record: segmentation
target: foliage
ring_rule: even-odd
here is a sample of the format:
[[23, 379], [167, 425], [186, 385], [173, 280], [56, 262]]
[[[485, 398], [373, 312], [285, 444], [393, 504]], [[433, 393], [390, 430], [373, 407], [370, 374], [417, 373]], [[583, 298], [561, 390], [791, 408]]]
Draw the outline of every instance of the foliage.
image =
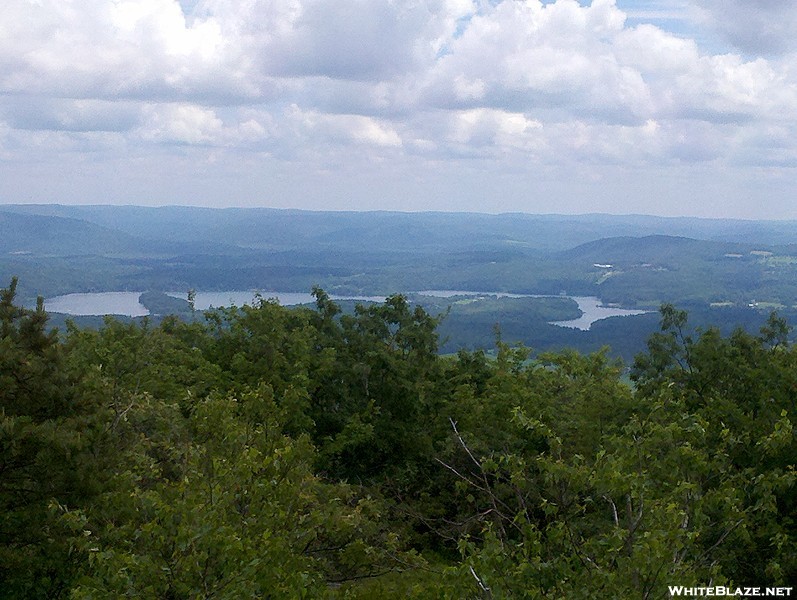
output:
[[387, 597], [448, 598], [665, 598], [668, 585], [785, 585], [797, 579], [795, 392], [797, 388], [797, 350], [789, 344], [790, 327], [773, 314], [758, 334], [691, 328], [686, 312], [663, 305], [660, 330], [634, 362], [629, 386], [622, 366], [604, 350], [587, 355], [571, 351], [537, 353], [499, 340], [494, 356], [477, 349], [439, 355], [438, 319], [400, 295], [346, 312], [316, 288], [316, 306], [287, 309], [271, 301], [206, 313], [205, 320], [108, 321], [98, 330], [70, 325], [64, 335], [48, 331], [44, 308], [24, 309], [15, 305], [15, 279], [0, 297], [0, 558], [0, 597], [92, 598]]
[[96, 492], [91, 477], [91, 440], [95, 426], [89, 406], [73, 393], [72, 382], [64, 367], [64, 354], [55, 332], [46, 332], [46, 315], [40, 302], [34, 311], [15, 306], [16, 278], [0, 296], [0, 597], [52, 597], [64, 592], [64, 584], [80, 559], [65, 537], [63, 528], [52, 517], [49, 506], [54, 497], [67, 504], [80, 505]]
[[[377, 568], [393, 545], [390, 539], [379, 537], [379, 505], [367, 498], [358, 498], [353, 489], [320, 481], [311, 471], [313, 450], [306, 436], [294, 440], [281, 433], [280, 415], [269, 394], [254, 390], [239, 397], [212, 397], [197, 404], [182, 435], [173, 440], [177, 456], [171, 474], [143, 455], [119, 476], [118, 491], [105, 498], [104, 524], [81, 539], [89, 550], [91, 572], [79, 581], [73, 595], [77, 598], [109, 597], [123, 593], [127, 596], [161, 598], [322, 597], [327, 591], [326, 582], [356, 577]], [[170, 423], [180, 418], [161, 407]], [[381, 541], [378, 550], [368, 545], [376, 536]]]

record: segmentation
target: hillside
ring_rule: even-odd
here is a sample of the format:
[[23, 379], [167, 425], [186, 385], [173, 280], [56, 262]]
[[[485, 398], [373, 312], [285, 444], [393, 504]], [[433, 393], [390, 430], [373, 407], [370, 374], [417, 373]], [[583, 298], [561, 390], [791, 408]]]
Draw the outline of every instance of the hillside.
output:
[[[52, 296], [74, 292], [199, 290], [204, 291], [265, 290], [308, 293], [315, 285], [337, 295], [385, 295], [429, 289], [600, 297], [603, 302], [655, 312], [663, 302], [690, 306], [707, 325], [721, 318], [754, 331], [769, 310], [792, 311], [797, 297], [797, 245], [775, 245], [797, 237], [797, 223], [763, 222], [598, 215], [545, 215], [450, 213], [325, 212], [265, 209], [216, 209], [181, 207], [6, 205], [0, 217], [0, 282], [19, 276], [18, 296], [31, 306], [37, 295]], [[535, 316], [530, 306], [504, 301], [454, 309], [441, 329], [452, 341], [444, 346], [490, 347], [494, 340], [494, 325], [499, 324], [510, 340], [542, 348], [565, 346], [595, 349], [610, 342], [616, 353], [630, 359], [653, 327], [649, 319], [632, 317], [617, 322], [613, 328], [597, 327], [598, 333], [564, 331]], [[720, 315], [718, 307], [751, 312]]]
[[603, 263], [621, 264], [625, 266], [636, 263], [655, 263], [678, 262], [697, 259], [706, 260], [720, 260], [730, 254], [738, 254], [747, 255], [754, 248], [748, 244], [695, 239], [679, 236], [657, 235], [634, 237], [629, 236], [606, 238], [586, 243], [560, 253], [560, 257], [567, 260], [582, 260]]
[[202, 241], [275, 249], [294, 249], [301, 246], [314, 245], [369, 249], [399, 249], [400, 245], [414, 243], [424, 247], [450, 250], [486, 246], [496, 247], [519, 245], [525, 248], [549, 251], [566, 250], [588, 242], [610, 237], [678, 236], [704, 240], [743, 243], [751, 241], [767, 245], [783, 245], [797, 242], [797, 221], [753, 221], [722, 219], [669, 218], [640, 215], [537, 215], [517, 213], [496, 214], [464, 213], [333, 212], [256, 208], [215, 209], [196, 207], [181, 207], [29, 205], [7, 205], [3, 210], [19, 213], [74, 218], [143, 238], [183, 242]]
[[127, 233], [71, 217], [47, 216], [0, 211], [0, 254], [47, 256], [91, 256], [95, 255], [138, 256], [148, 252], [146, 242]]

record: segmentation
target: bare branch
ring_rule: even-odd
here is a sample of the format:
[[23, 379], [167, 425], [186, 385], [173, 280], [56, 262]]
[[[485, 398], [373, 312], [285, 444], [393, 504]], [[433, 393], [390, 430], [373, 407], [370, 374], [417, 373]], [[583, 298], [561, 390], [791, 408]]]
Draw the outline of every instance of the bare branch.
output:
[[480, 462], [473, 455], [467, 446], [459, 432], [457, 428], [456, 422], [449, 416], [449, 421], [460, 444], [477, 467], [481, 470], [482, 466]]
[[613, 519], [615, 526], [619, 527], [619, 519], [617, 507], [613, 500], [604, 494], [603, 499], [607, 501], [611, 506], [613, 514]]
[[706, 550], [698, 557], [696, 562], [700, 561], [706, 557], [724, 541], [737, 527], [743, 523], [744, 519], [739, 519], [723, 533], [717, 541], [710, 547]]
[[451, 471], [460, 478], [475, 488], [479, 490], [489, 494], [490, 490], [484, 488], [474, 482], [466, 476], [462, 474], [453, 467], [440, 459], [436, 457], [435, 460], [443, 466]]
[[477, 574], [471, 565], [469, 568], [472, 575], [476, 581], [479, 587], [487, 596], [487, 598], [492, 598], [491, 589], [485, 585], [481, 578]]

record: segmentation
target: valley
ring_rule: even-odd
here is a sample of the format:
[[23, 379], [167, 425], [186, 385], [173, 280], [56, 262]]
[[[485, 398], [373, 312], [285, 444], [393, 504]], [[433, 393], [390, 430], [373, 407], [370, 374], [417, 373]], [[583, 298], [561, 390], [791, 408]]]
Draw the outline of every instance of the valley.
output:
[[[211, 209], [184, 207], [6, 205], [0, 213], [0, 279], [19, 278], [19, 297], [30, 307], [39, 295], [46, 297], [55, 324], [64, 324], [68, 314], [79, 323], [97, 322], [97, 317], [86, 317], [57, 297], [123, 301], [87, 311], [139, 318], [148, 314], [193, 314], [184, 299], [188, 289], [198, 292], [197, 310], [251, 300], [252, 290], [265, 290], [262, 296], [297, 294], [284, 304], [309, 303], [314, 286], [324, 290], [349, 311], [357, 301], [376, 301], [399, 292], [434, 314], [445, 315], [440, 327], [443, 351], [494, 347], [497, 333], [507, 343], [522, 343], [540, 351], [567, 348], [592, 351], [608, 345], [612, 354], [629, 361], [657, 326], [657, 309], [666, 302], [688, 310], [698, 326], [743, 327], [755, 331], [773, 309], [787, 317], [797, 311], [797, 223], [598, 215], [550, 215], [449, 213], [331, 212], [261, 209]], [[587, 329], [558, 326], [554, 323], [582, 318], [583, 312], [568, 298], [594, 297], [611, 310], [632, 311], [627, 316], [597, 322]], [[438, 298], [414, 294], [412, 290], [456, 290], [468, 295]], [[154, 309], [139, 304], [137, 296], [149, 291]]]

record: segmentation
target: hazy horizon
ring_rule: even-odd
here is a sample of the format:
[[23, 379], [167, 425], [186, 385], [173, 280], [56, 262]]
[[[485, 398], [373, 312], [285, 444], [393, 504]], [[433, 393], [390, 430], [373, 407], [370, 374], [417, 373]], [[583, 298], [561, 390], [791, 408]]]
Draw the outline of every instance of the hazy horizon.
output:
[[509, 216], [516, 215], [532, 217], [569, 218], [594, 217], [637, 218], [648, 219], [722, 221], [765, 222], [773, 222], [784, 223], [797, 222], [797, 217], [787, 218], [754, 218], [711, 216], [665, 215], [649, 213], [625, 213], [595, 212], [569, 213], [514, 211], [492, 212], [485, 210], [461, 210], [453, 209], [447, 210], [425, 209], [355, 208], [310, 208], [267, 206], [214, 206], [195, 204], [153, 204], [129, 203], [115, 204], [98, 202], [93, 203], [35, 202], [21, 202], [17, 203], [0, 203], [0, 212], [5, 207], [54, 207], [77, 208], [129, 208], [162, 209], [174, 208], [220, 210], [228, 211], [243, 210], [286, 211], [317, 213], [350, 213], [417, 214], [464, 215]]

